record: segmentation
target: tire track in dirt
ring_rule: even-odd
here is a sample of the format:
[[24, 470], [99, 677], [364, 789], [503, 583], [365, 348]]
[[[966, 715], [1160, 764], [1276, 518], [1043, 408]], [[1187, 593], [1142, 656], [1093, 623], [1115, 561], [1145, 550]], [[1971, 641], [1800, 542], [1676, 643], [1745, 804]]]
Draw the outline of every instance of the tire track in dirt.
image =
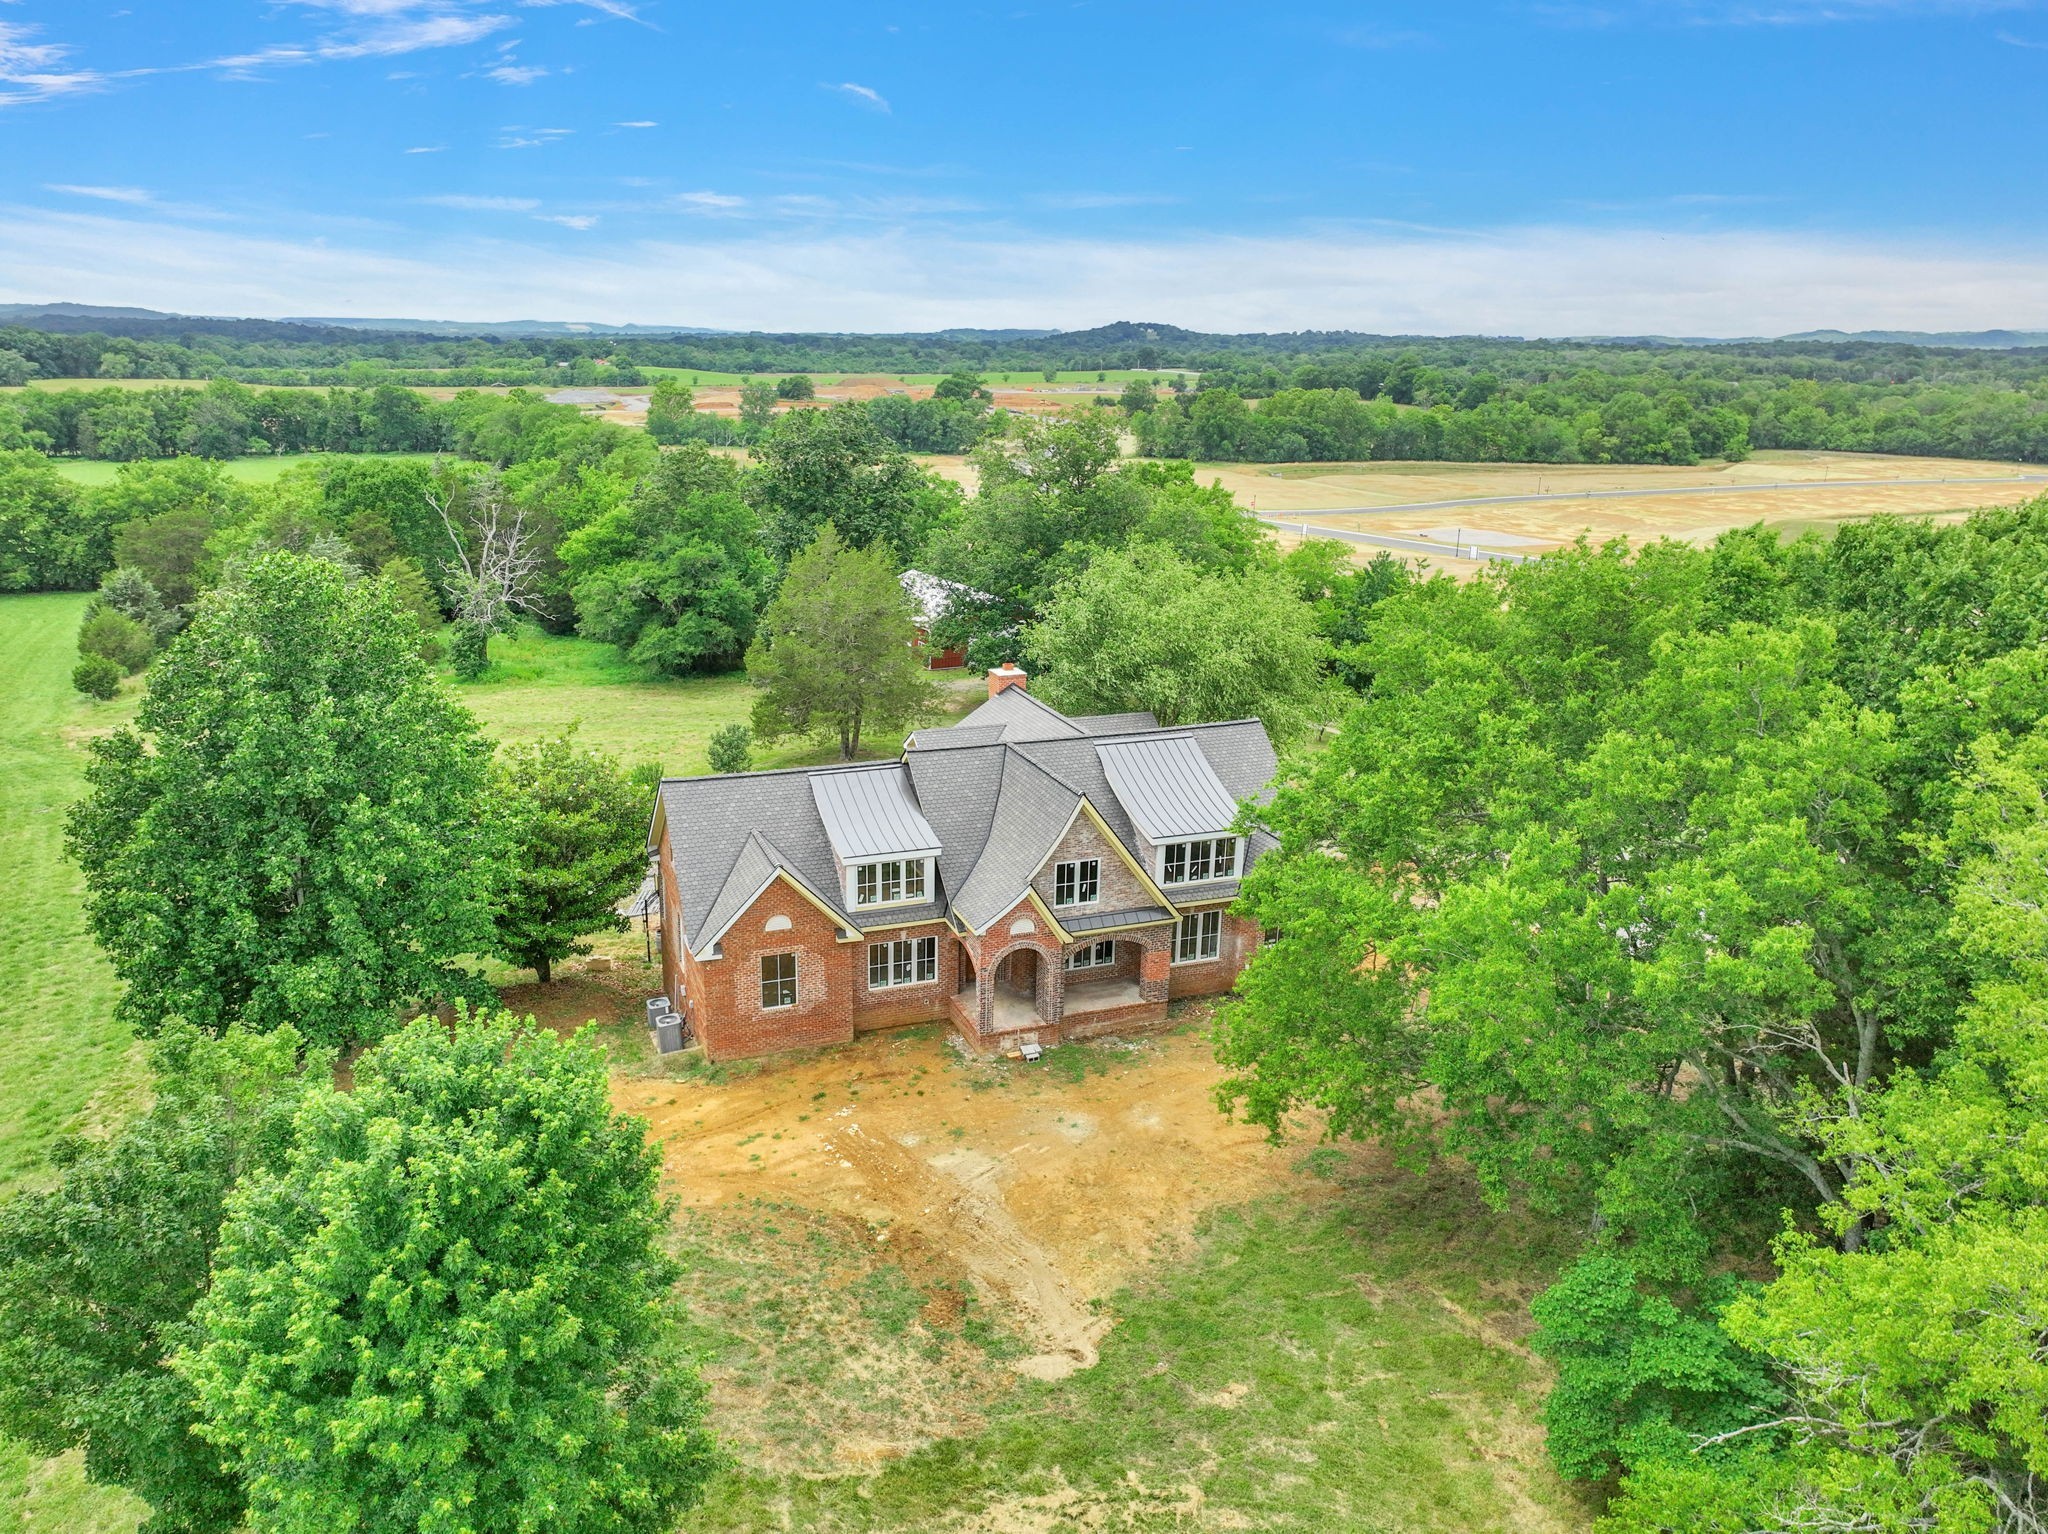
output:
[[1097, 1344], [1111, 1324], [1082, 1306], [1050, 1255], [1021, 1228], [994, 1183], [992, 1163], [977, 1173], [970, 1162], [947, 1156], [954, 1166], [941, 1169], [890, 1139], [866, 1133], [855, 1121], [833, 1132], [825, 1147], [860, 1172], [874, 1197], [899, 1219], [945, 1249], [981, 1285], [1013, 1302], [1021, 1328], [1042, 1351], [1015, 1364], [1019, 1371], [1040, 1379], [1058, 1379], [1097, 1362]]

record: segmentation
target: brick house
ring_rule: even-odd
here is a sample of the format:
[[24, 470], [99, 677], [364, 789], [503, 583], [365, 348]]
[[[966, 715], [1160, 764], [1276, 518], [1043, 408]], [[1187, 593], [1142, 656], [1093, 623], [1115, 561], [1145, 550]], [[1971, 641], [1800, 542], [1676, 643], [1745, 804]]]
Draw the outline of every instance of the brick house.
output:
[[1260, 940], [1257, 928], [1228, 910], [1251, 863], [1275, 843], [1265, 832], [1235, 833], [1240, 803], [1268, 798], [1276, 755], [1258, 720], [1162, 728], [1149, 713], [1068, 718], [1028, 693], [1024, 672], [1008, 665], [989, 675], [990, 698], [954, 726], [916, 732], [898, 761], [664, 780], [650, 826], [665, 991], [714, 1060], [848, 1041], [859, 1032], [944, 1019], [977, 1051], [1043, 1045], [1159, 1023], [1169, 999], [1228, 991]]

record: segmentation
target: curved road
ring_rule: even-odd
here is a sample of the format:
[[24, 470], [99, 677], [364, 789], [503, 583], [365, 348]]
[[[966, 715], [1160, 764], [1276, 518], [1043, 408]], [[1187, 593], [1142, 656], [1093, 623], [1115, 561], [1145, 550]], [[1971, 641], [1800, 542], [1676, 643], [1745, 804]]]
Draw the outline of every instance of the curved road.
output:
[[1744, 493], [1781, 489], [1909, 487], [1939, 485], [1989, 485], [2048, 482], [2048, 474], [2022, 474], [2010, 476], [1779, 482], [1700, 486], [1536, 493], [1343, 508], [1305, 508], [1288, 513], [1254, 513], [1263, 523], [1296, 527], [1306, 534], [1377, 547], [1519, 563], [1531, 557], [1472, 545], [1449, 546], [1428, 540], [1318, 526], [1305, 522], [1303, 518], [1451, 510], [1490, 505]]

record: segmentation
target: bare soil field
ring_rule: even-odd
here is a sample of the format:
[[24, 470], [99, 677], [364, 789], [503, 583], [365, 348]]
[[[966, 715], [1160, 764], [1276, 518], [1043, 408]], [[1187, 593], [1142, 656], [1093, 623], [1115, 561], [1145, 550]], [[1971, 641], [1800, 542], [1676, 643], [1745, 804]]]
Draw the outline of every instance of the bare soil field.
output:
[[[2020, 503], [2048, 493], [2048, 470], [2037, 464], [1773, 450], [1736, 464], [1706, 464], [1695, 467], [1409, 463], [1338, 465], [1200, 465], [1200, 478], [1220, 480], [1250, 511], [1286, 519], [1274, 529], [1288, 547], [1300, 539], [1303, 526], [1534, 554], [1570, 542], [1582, 533], [1596, 543], [1618, 536], [1641, 542], [1666, 537], [1704, 543], [1730, 529], [1764, 521], [1789, 536], [1883, 513], [1954, 519], [1977, 507]], [[1479, 566], [1447, 555], [1432, 556], [1432, 565], [1461, 572]]]

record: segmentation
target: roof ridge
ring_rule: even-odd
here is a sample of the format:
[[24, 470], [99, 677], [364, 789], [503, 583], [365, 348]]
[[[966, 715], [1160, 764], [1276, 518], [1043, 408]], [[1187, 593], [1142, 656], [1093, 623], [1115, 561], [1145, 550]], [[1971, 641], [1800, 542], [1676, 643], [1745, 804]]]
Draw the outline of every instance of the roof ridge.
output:
[[662, 786], [787, 776], [805, 776], [842, 771], [872, 770], [901, 767], [903, 758], [899, 757], [867, 761], [845, 762], [749, 771], [736, 773], [710, 773], [684, 776], [664, 777], [659, 781]]

